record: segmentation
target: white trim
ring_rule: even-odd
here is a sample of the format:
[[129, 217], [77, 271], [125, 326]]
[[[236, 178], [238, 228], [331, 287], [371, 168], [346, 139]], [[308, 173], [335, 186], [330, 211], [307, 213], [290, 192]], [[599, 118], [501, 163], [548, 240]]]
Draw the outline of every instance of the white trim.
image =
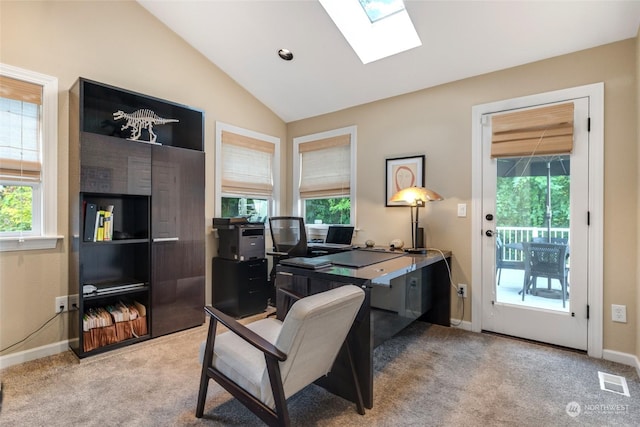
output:
[[[589, 115], [591, 119], [591, 129], [589, 135], [589, 208], [590, 214], [588, 276], [588, 292], [590, 316], [587, 328], [588, 339], [587, 348], [590, 357], [602, 358], [603, 334], [603, 235], [604, 160], [604, 83], [596, 83], [588, 85], [506, 100], [472, 106], [472, 228], [472, 282], [480, 287], [482, 282], [482, 186], [482, 115], [547, 102], [551, 99], [562, 99], [589, 98]], [[482, 328], [482, 291], [472, 293], [472, 331], [480, 332]]]
[[43, 86], [42, 111], [42, 139], [41, 143], [42, 167], [41, 195], [42, 199], [42, 207], [38, 216], [34, 215], [40, 222], [40, 235], [20, 238], [0, 238], [0, 252], [4, 251], [50, 249], [55, 247], [58, 240], [64, 237], [58, 235], [57, 226], [58, 200], [57, 187], [58, 175], [57, 171], [58, 167], [57, 157], [58, 145], [58, 78], [0, 63], [0, 74], [9, 77]]
[[43, 346], [30, 349], [0, 357], [0, 369], [6, 368], [26, 362], [65, 352], [69, 349], [69, 340], [63, 340]]
[[22, 237], [14, 237], [0, 238], [0, 252], [7, 251], [33, 250], [50, 249], [54, 249], [57, 245], [58, 240], [63, 240], [64, 236], [26, 236]]
[[221, 158], [222, 142], [222, 132], [225, 131], [252, 138], [260, 140], [274, 144], [275, 148], [273, 163], [273, 187], [272, 200], [269, 215], [275, 215], [279, 213], [280, 209], [280, 148], [281, 142], [280, 138], [249, 130], [221, 122], [216, 121], [215, 140], [215, 204], [214, 213], [217, 218], [221, 215], [222, 179], [221, 180], [222, 170]]
[[450, 322], [451, 327], [452, 327], [472, 332], [476, 332], [472, 330], [472, 323], [468, 321], [461, 321], [461, 319], [456, 319], [452, 318], [451, 317]]
[[620, 352], [613, 350], [604, 349], [602, 352], [602, 358], [606, 360], [618, 363], [629, 366], [634, 367], [638, 376], [640, 376], [640, 359], [636, 355]]
[[351, 225], [356, 226], [356, 190], [357, 176], [356, 171], [357, 161], [357, 126], [353, 125], [337, 129], [293, 138], [293, 176], [292, 197], [293, 215], [302, 216], [303, 209], [299, 194], [300, 172], [300, 164], [299, 145], [303, 143], [349, 134], [350, 138], [351, 159], [350, 194], [351, 205], [350, 214], [350, 221]]

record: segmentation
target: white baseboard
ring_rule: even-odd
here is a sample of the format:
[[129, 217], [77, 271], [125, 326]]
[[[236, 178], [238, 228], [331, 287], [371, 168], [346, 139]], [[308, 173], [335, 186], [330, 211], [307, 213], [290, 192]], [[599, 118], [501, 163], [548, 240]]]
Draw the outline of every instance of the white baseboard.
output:
[[69, 340], [65, 340], [35, 348], [15, 353], [0, 357], [0, 369], [8, 368], [8, 367], [36, 359], [61, 353], [69, 349]]
[[459, 319], [450, 319], [450, 323], [452, 327], [454, 327], [465, 330], [470, 331], [472, 331], [472, 323], [468, 321], [462, 321]]
[[611, 361], [629, 366], [634, 367], [638, 376], [640, 377], [640, 359], [636, 356], [632, 354], [624, 353], [612, 350], [603, 349], [602, 359]]

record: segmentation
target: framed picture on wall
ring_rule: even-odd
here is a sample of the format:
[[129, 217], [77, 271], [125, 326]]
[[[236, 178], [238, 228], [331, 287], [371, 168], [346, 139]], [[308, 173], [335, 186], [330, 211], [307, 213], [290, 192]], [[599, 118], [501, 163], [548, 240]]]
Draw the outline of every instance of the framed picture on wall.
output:
[[415, 186], [424, 187], [424, 177], [425, 155], [417, 155], [419, 156], [402, 157], [398, 158], [386, 159], [386, 185], [385, 198], [386, 206], [406, 206], [406, 202], [391, 202], [390, 200], [395, 193], [405, 188]]

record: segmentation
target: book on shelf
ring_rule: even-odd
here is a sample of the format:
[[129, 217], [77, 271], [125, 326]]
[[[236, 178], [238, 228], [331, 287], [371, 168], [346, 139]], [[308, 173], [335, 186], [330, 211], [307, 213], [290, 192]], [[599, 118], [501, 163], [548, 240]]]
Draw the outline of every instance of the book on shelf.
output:
[[85, 212], [85, 226], [84, 241], [90, 241], [94, 242], [109, 241], [113, 240], [113, 223], [114, 217], [113, 212], [114, 208], [113, 204], [106, 207], [99, 207], [95, 204], [87, 202]]
[[93, 203], [85, 203], [85, 211], [84, 230], [83, 241], [88, 242], [93, 242], [95, 234], [95, 220], [97, 212], [97, 205]]
[[98, 241], [99, 228], [100, 224], [100, 210], [98, 209], [97, 208], [94, 222], [95, 224], [94, 231], [94, 235], [93, 240], [94, 242]]
[[109, 204], [104, 211], [103, 228], [104, 228], [103, 235], [103, 241], [111, 241], [113, 234], [113, 212], [114, 206]]
[[101, 209], [101, 210], [98, 211], [97, 220], [98, 218], [98, 226], [96, 240], [97, 241], [99, 242], [104, 240], [104, 225], [105, 211]]

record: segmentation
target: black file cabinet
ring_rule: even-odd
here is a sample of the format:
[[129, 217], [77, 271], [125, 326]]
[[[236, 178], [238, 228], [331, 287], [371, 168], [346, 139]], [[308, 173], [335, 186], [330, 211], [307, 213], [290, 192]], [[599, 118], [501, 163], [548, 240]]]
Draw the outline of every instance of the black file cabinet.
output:
[[237, 261], [218, 257], [214, 257], [212, 264], [212, 305], [227, 314], [237, 318], [244, 317], [262, 312], [266, 309], [268, 300], [268, 290], [267, 275], [268, 267], [266, 258], [256, 259], [245, 261]]

